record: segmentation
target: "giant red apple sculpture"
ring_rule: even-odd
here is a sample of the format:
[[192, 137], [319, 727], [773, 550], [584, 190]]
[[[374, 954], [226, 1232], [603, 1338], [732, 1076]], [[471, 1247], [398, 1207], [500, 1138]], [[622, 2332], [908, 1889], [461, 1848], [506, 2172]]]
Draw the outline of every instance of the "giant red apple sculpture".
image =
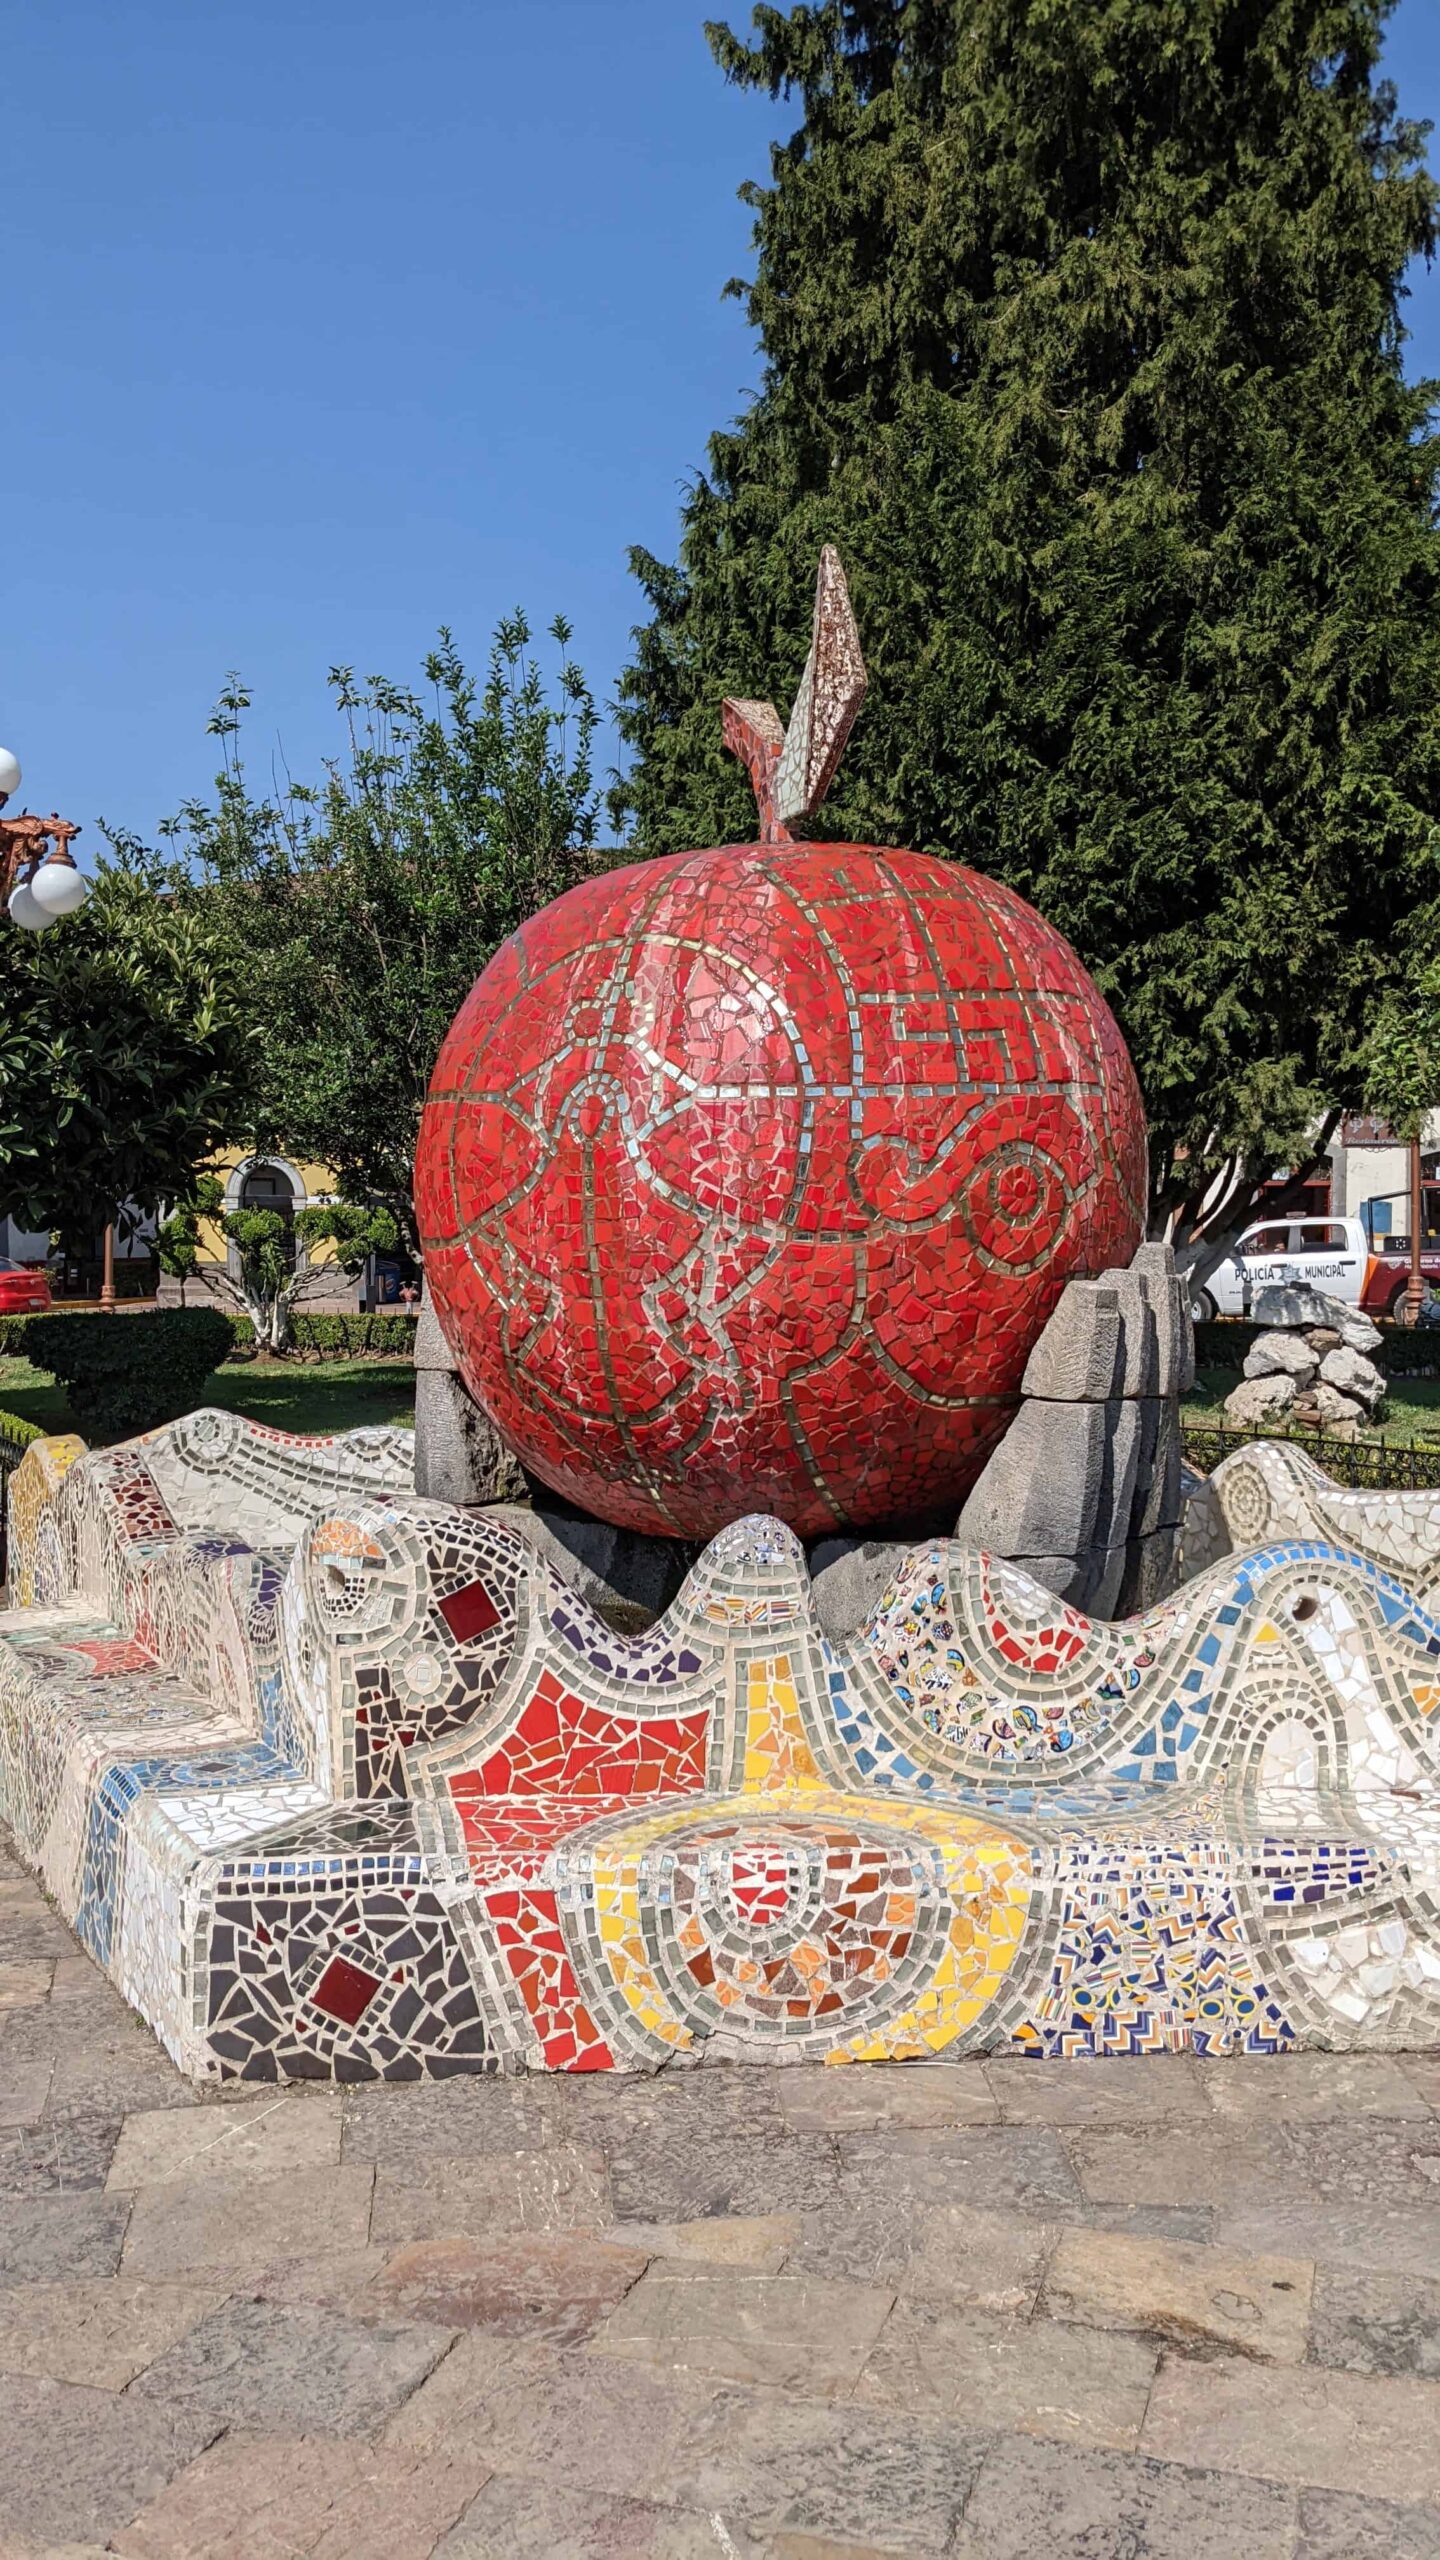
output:
[[468, 1388], [536, 1476], [592, 1513], [631, 1528], [703, 1538], [746, 1511], [775, 1512], [801, 1534], [910, 1521], [956, 1503], [1007, 1426], [1028, 1353], [1067, 1280], [1129, 1259], [1142, 1233], [1146, 1136], [1137, 1084], [1113, 1017], [1067, 942], [1014, 894], [949, 860], [855, 844], [792, 842], [785, 821], [817, 807], [832, 777], [866, 680], [838, 557], [822, 555], [811, 656], [787, 735], [769, 704], [726, 703], [726, 737], [749, 765], [761, 811], [760, 841], [637, 864], [570, 890], [510, 937], [474, 986], [444, 1042], [423, 1116], [415, 1187], [429, 1289]]

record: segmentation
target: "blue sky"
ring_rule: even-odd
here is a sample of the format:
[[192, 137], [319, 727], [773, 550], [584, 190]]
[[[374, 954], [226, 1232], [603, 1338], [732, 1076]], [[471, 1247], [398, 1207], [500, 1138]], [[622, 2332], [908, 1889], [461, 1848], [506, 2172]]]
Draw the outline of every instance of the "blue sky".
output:
[[[313, 773], [337, 737], [323, 679], [335, 661], [409, 680], [442, 620], [478, 662], [496, 617], [519, 602], [538, 626], [562, 609], [596, 690], [608, 696], [640, 606], [624, 558], [633, 540], [671, 557], [683, 480], [759, 376], [752, 340], [723, 280], [748, 264], [749, 215], [735, 197], [787, 113], [725, 86], [703, 43], [700, 0], [207, 0], [31, 0], [7, 17], [6, 509], [0, 735], [23, 759], [27, 803], [79, 818], [87, 855], [99, 816], [146, 831], [214, 771], [205, 718], [228, 668], [240, 669], [255, 696], [249, 752], [261, 778], [278, 743], [295, 774]], [[1440, 11], [1433, 0], [1401, 0], [1388, 52], [1406, 112], [1440, 121]], [[1440, 374], [1440, 269], [1413, 279], [1414, 365]]]

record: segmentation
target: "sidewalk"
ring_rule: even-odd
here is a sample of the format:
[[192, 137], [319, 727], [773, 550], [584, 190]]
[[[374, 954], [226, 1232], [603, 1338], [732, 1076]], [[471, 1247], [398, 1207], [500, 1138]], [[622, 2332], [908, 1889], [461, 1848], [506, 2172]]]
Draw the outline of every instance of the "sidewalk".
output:
[[199, 2102], [2, 1849], [0, 1858], [0, 2556], [120, 2553], [151, 2560], [836, 2560], [951, 2553], [958, 2560], [1440, 2560], [1440, 2058], [959, 2064], [260, 2089]]

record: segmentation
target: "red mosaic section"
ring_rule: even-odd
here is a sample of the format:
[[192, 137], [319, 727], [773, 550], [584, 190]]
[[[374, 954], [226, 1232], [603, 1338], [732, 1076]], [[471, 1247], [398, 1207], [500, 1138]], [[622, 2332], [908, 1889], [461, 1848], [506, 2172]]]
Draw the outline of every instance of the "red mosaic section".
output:
[[118, 1636], [88, 1639], [75, 1637], [64, 1648], [73, 1657], [81, 1657], [90, 1664], [93, 1675], [98, 1678], [117, 1674], [154, 1671], [157, 1662], [152, 1649], [132, 1639]]
[[415, 1192], [431, 1292], [469, 1388], [536, 1475], [589, 1511], [625, 1526], [701, 1538], [747, 1510], [776, 1512], [801, 1534], [903, 1521], [959, 1499], [1005, 1428], [1030, 1349], [1068, 1278], [1128, 1261], [1143, 1231], [1145, 1132], [1138, 1088], [1114, 1019], [1064, 938], [1000, 885], [934, 856], [816, 844], [727, 847], [631, 867], [576, 887], [511, 936], [471, 992], [442, 1048], [421, 1128]]
[[577, 2071], [614, 2068], [614, 2057], [582, 2000], [562, 1934], [554, 1892], [533, 1886], [515, 1890], [491, 1892], [486, 1907], [500, 1948], [518, 1986], [543, 2050], [547, 2069]]
[[586, 1703], [548, 1670], [541, 1673], [532, 1697], [505, 1740], [476, 1767], [453, 1778], [450, 1789], [464, 1824], [467, 1806], [482, 1798], [540, 1793], [585, 1800], [587, 1814], [598, 1795], [621, 1799], [689, 1794], [704, 1787], [710, 1716], [706, 1709], [687, 1716], [638, 1719]]

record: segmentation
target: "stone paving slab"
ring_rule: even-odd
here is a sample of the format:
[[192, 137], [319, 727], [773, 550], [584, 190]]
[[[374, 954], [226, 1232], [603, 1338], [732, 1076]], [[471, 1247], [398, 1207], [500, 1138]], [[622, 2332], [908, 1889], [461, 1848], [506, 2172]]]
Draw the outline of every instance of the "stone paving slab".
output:
[[117, 2274], [129, 2213], [128, 2201], [89, 2194], [58, 2194], [20, 2201], [7, 2200], [0, 2214], [0, 2286]]
[[42, 2119], [39, 2123], [0, 2133], [0, 2202], [8, 2198], [103, 2189], [123, 2119], [92, 2115]]
[[103, 2543], [112, 2531], [124, 2525], [219, 2434], [222, 2422], [193, 2410], [177, 2411], [158, 2399], [138, 2399], [126, 2393], [70, 2386], [47, 2378], [7, 2375], [0, 2403], [0, 2530], [42, 2545], [75, 2541]]
[[434, 2239], [392, 2252], [356, 2308], [384, 2308], [393, 2316], [510, 2336], [534, 2336], [554, 2346], [575, 2346], [592, 2337], [643, 2278], [650, 2262], [648, 2252], [579, 2235], [524, 2235], [482, 2242], [467, 2237]]
[[929, 2408], [996, 2432], [1032, 2433], [1071, 2442], [1131, 2447], [1137, 2444], [1156, 2367], [1154, 2344], [1128, 2335], [1076, 2328], [1063, 2323], [1014, 2320], [968, 2311], [956, 2316], [923, 2304], [898, 2300], [857, 2386], [863, 2397], [903, 2406]]
[[955, 2560], [1106, 2560], [1122, 2554], [1125, 2560], [1298, 2560], [1294, 2495], [1278, 2487], [1197, 2468], [1042, 2442], [1010, 2439], [997, 2444], [982, 2467], [952, 2550]]
[[1216, 2248], [1126, 2234], [1067, 2229], [1060, 2233], [1045, 2275], [1040, 2307], [1048, 2317], [1103, 2330], [1123, 2329], [1162, 2338], [1181, 2347], [1221, 2347], [1262, 2361], [1295, 2364], [1305, 2359], [1309, 2337], [1314, 2268], [1300, 2259], [1234, 2257]]
[[0, 2560], [693, 2560], [1379, 2560], [1440, 2560], [1440, 2059], [1393, 2056], [677, 2071], [643, 2082], [459, 2080], [393, 2086], [189, 2089], [82, 1955], [21, 1953], [47, 1918], [28, 1883], [0, 1907]]
[[362, 2163], [297, 2171], [277, 2177], [227, 2176], [221, 2171], [137, 2188], [131, 2204], [122, 2265], [127, 2276], [245, 2286], [257, 2282], [278, 2264], [364, 2246], [369, 2231], [374, 2173]]
[[1440, 2396], [1433, 2385], [1407, 2378], [1378, 2378], [1324, 2370], [1290, 2371], [1230, 2361], [1200, 2362], [1168, 2357], [1157, 2376], [1143, 2423], [1142, 2448], [1159, 2459], [1196, 2460], [1209, 2467], [1259, 2478], [1348, 2490], [1420, 2503], [1440, 2501]]
[[328, 2438], [251, 2435], [236, 2431], [225, 2436], [148, 2503], [113, 2539], [112, 2549], [133, 2560], [261, 2560], [426, 2560], [438, 2537], [465, 2514], [487, 2474], [485, 2464], [461, 2450], [426, 2455]]
[[5, 2372], [39, 2375], [61, 2382], [120, 2391], [224, 2302], [224, 2294], [178, 2285], [151, 2285], [114, 2277], [101, 2281], [28, 2284], [0, 2293], [0, 2354]]
[[11, 2008], [38, 2005], [49, 1997], [54, 1983], [55, 1963], [53, 1958], [34, 1961], [8, 1961], [0, 1965], [0, 2012]]
[[1440, 2560], [1440, 2510], [1403, 2508], [1387, 2500], [1373, 2501], [1345, 2493], [1306, 2492], [1299, 2499], [1300, 2533], [1293, 2560]]
[[205, 2317], [182, 2342], [160, 2355], [134, 2385], [134, 2394], [229, 2425], [344, 2436], [373, 2434], [412, 2395], [449, 2348], [454, 2332], [423, 2322], [359, 2322], [338, 2314], [235, 2298]]
[[218, 2110], [135, 2112], [126, 2119], [107, 2174], [107, 2188], [123, 2191], [180, 2183], [279, 2178], [301, 2171], [334, 2168], [340, 2160], [341, 2110], [339, 2091], [319, 2090], [258, 2094]]
[[[613, 2219], [605, 2160], [598, 2151], [584, 2151], [569, 2143], [548, 2143], [533, 2151], [489, 2152], [474, 2158], [445, 2159], [376, 2171], [371, 2231], [374, 2239], [392, 2246], [459, 2233], [489, 2234], [497, 2230], [599, 2230]], [[359, 2172], [367, 2166], [351, 2151], [346, 2173]]]
[[702, 2373], [733, 2380], [847, 2395], [858, 2382], [894, 2306], [889, 2291], [804, 2276], [763, 2276], [696, 2261], [656, 2260], [595, 2336], [595, 2351], [676, 2371]]
[[1326, 2265], [1317, 2270], [1311, 2329], [1311, 2355], [1319, 2363], [1365, 2373], [1413, 2374], [1440, 2381], [1440, 2277], [1422, 2272], [1399, 2272], [1346, 2265]]

